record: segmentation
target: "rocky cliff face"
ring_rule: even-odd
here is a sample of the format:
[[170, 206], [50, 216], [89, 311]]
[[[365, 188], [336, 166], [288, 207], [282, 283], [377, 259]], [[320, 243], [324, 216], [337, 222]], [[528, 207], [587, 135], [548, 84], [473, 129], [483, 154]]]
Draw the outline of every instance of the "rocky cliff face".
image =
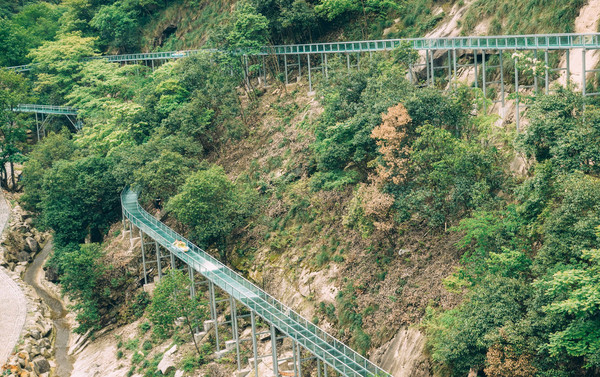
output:
[[48, 238], [50, 234], [41, 232], [34, 228], [32, 215], [17, 205], [11, 211], [8, 228], [6, 230], [1, 244], [3, 249], [0, 258], [0, 264], [4, 266], [8, 269], [16, 272], [21, 275], [33, 258], [41, 249], [40, 245], [44, 243]]

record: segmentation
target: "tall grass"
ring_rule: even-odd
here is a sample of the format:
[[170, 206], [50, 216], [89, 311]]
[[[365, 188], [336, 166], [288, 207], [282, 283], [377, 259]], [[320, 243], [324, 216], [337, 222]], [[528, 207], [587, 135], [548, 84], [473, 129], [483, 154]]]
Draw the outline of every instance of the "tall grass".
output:
[[492, 35], [503, 34], [563, 33], [574, 32], [574, 22], [586, 0], [493, 0], [476, 0], [469, 8], [462, 21], [463, 25], [462, 33], [466, 35], [472, 32], [475, 27], [484, 19], [490, 19], [490, 26], [488, 34]]

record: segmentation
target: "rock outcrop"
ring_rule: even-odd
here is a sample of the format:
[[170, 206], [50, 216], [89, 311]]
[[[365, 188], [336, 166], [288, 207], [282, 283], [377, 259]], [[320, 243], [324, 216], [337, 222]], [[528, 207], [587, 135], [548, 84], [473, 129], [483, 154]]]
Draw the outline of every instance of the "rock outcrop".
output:
[[12, 271], [16, 271], [20, 276], [26, 268], [27, 264], [32, 261], [34, 256], [40, 251], [41, 247], [49, 237], [49, 233], [41, 232], [32, 226], [33, 222], [31, 214], [17, 205], [11, 210], [9, 224], [5, 232], [1, 243], [2, 249], [0, 257], [0, 264]]
[[40, 232], [32, 226], [33, 221], [30, 214], [17, 205], [11, 210], [9, 223], [0, 243], [0, 264], [8, 269], [11, 278], [19, 285], [27, 300], [27, 316], [17, 349], [9, 358], [7, 363], [0, 367], [0, 375], [13, 377], [45, 377], [49, 376], [51, 370], [55, 335], [50, 310], [38, 296], [32, 287], [24, 283], [22, 279], [24, 271], [49, 237], [48, 233]]

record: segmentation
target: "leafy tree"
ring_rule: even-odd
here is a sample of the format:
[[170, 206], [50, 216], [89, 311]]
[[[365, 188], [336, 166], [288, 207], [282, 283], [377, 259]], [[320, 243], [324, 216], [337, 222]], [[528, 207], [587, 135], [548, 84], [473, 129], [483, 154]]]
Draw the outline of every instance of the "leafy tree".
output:
[[89, 24], [98, 30], [99, 40], [101, 46], [116, 50], [121, 53], [137, 50], [138, 46], [138, 31], [139, 23], [138, 19], [139, 15], [135, 9], [130, 8], [126, 2], [120, 2], [100, 7]]
[[83, 36], [90, 37], [92, 34], [93, 29], [89, 27], [89, 21], [94, 17], [94, 5], [92, 0], [63, 0], [62, 3], [65, 6], [66, 10], [60, 18], [60, 34], [78, 33], [82, 33]]
[[[281, 32], [287, 34], [289, 39], [296, 41], [300, 38], [296, 37], [308, 35], [308, 40], [312, 41], [313, 34], [312, 30], [318, 21], [314, 8], [311, 3], [304, 0], [295, 0], [290, 3], [282, 4], [278, 20], [281, 26]], [[270, 35], [274, 35], [273, 31]]]
[[549, 351], [552, 356], [557, 356], [563, 353], [573, 357], [584, 357], [588, 368], [600, 368], [600, 325], [597, 320], [600, 313], [600, 250], [592, 249], [582, 252], [582, 262], [570, 268], [555, 273], [548, 282], [538, 282], [539, 286], [545, 289], [546, 295], [553, 299], [552, 303], [544, 307], [545, 311], [554, 316], [560, 316], [567, 318], [568, 324], [565, 328], [550, 335]]
[[14, 23], [9, 19], [0, 17], [0, 50], [4, 52], [0, 56], [0, 66], [12, 66], [26, 64], [27, 60], [26, 56], [29, 50], [26, 42], [28, 39], [28, 32], [22, 27]]
[[59, 26], [59, 21], [62, 11], [62, 7], [46, 2], [36, 2], [27, 5], [17, 14], [12, 18], [12, 21], [26, 30], [28, 37], [26, 41], [28, 48], [35, 48], [41, 45], [43, 42], [53, 40], [58, 32]]
[[194, 327], [195, 323], [202, 322], [207, 315], [206, 303], [199, 300], [199, 296], [194, 299], [190, 297], [190, 280], [179, 270], [174, 269], [164, 276], [157, 285], [152, 298], [151, 303], [148, 308], [149, 317], [154, 326], [154, 331], [160, 336], [164, 337], [171, 333], [174, 329], [174, 323], [177, 318], [183, 317], [192, 337], [196, 349], [199, 355], [201, 354], [194, 336]]
[[54, 263], [60, 266], [60, 280], [63, 292], [67, 293], [74, 301], [73, 308], [77, 314], [76, 317], [79, 325], [74, 331], [80, 334], [85, 334], [89, 329], [96, 330], [100, 329], [102, 323], [100, 319], [101, 303], [103, 296], [107, 294], [100, 287], [100, 282], [103, 274], [107, 268], [100, 261], [103, 255], [102, 249], [99, 244], [86, 244], [79, 247], [74, 246], [60, 247], [55, 251]]
[[234, 16], [234, 20], [226, 38], [227, 48], [232, 50], [243, 49], [247, 51], [255, 51], [267, 44], [269, 35], [268, 30], [268, 21], [266, 17], [257, 12], [256, 8], [248, 1], [244, 1], [237, 4], [237, 8]]
[[[405, 79], [403, 71], [381, 60], [358, 72], [332, 74], [329, 84], [320, 88], [325, 109], [316, 126], [315, 132], [316, 140], [313, 145], [318, 172], [313, 179], [314, 184], [331, 173], [330, 177], [342, 181], [348, 178], [352, 171], [358, 172], [358, 177], [365, 178], [368, 172], [368, 163], [377, 157], [377, 145], [371, 135], [373, 129], [381, 123], [381, 114], [411, 95], [413, 90]], [[323, 187], [320, 182], [316, 187]]]
[[506, 325], [518, 321], [526, 311], [525, 302], [531, 294], [531, 288], [518, 279], [502, 277], [495, 275], [488, 275], [473, 291], [465, 302], [460, 307], [445, 312], [430, 322], [427, 330], [428, 342], [433, 360], [452, 366], [451, 374], [458, 377], [468, 374], [471, 368], [478, 370], [485, 366], [488, 348], [492, 346], [499, 334], [499, 329]]
[[35, 65], [33, 71], [37, 78], [34, 90], [41, 95], [43, 102], [49, 104], [53, 104], [64, 105], [66, 95], [72, 91], [73, 87], [82, 77], [82, 69], [85, 65], [84, 58], [91, 57], [96, 55], [93, 46], [95, 38], [84, 38], [77, 34], [62, 35], [59, 40], [55, 41], [47, 42], [38, 48], [32, 51], [29, 55]]
[[529, 116], [530, 120], [530, 124], [526, 132], [522, 135], [518, 141], [527, 155], [535, 157], [538, 162], [542, 162], [552, 157], [560, 141], [560, 139], [564, 137], [576, 127], [578, 117], [574, 116], [581, 107], [581, 101], [580, 96], [571, 91], [565, 89], [561, 89], [555, 94], [538, 97], [531, 108]]
[[493, 148], [483, 148], [479, 143], [465, 141], [455, 138], [446, 130], [425, 124], [417, 129], [418, 136], [413, 143], [410, 158], [409, 177], [408, 184], [389, 189], [396, 193], [398, 206], [404, 220], [414, 215], [428, 222], [429, 226], [440, 226], [453, 219], [459, 218], [469, 211], [493, 203], [497, 192], [502, 188], [505, 176], [501, 168], [501, 160], [497, 150]]
[[112, 173], [113, 162], [108, 159], [94, 156], [90, 156], [73, 161], [58, 161], [44, 177], [43, 190], [42, 218], [45, 224], [54, 230], [56, 243], [60, 245], [65, 245], [71, 243], [82, 243], [89, 234], [93, 241], [101, 241], [102, 233], [107, 230], [111, 223], [119, 218], [120, 201], [118, 197], [123, 185], [115, 179]]
[[70, 159], [75, 151], [75, 146], [69, 134], [62, 133], [60, 134], [51, 134], [46, 137], [36, 144], [32, 151], [27, 155], [28, 159], [25, 164], [23, 170], [23, 177], [22, 181], [24, 189], [24, 193], [21, 200], [25, 208], [38, 212], [43, 208], [41, 208], [43, 197], [43, 182], [45, 174], [50, 170], [57, 161]]
[[222, 257], [226, 256], [223, 248], [228, 237], [233, 230], [241, 225], [244, 218], [248, 216], [251, 210], [250, 193], [238, 188], [229, 179], [222, 168], [217, 166], [212, 166], [205, 170], [201, 170], [189, 176], [178, 194], [171, 198], [167, 205], [167, 210], [171, 211], [178, 220], [189, 227], [193, 238], [206, 247], [212, 245], [218, 246]]
[[165, 202], [172, 196], [176, 194], [185, 181], [191, 170], [191, 162], [186, 160], [179, 153], [168, 151], [163, 151], [157, 158], [147, 163], [140, 169], [135, 171], [134, 176], [135, 182], [141, 185], [143, 194], [145, 198], [150, 199], [160, 198]]
[[363, 29], [363, 36], [366, 37], [367, 35], [368, 14], [373, 13], [382, 14], [390, 10], [399, 10], [398, 4], [392, 0], [362, 0], [358, 1], [348, 0], [322, 0], [315, 8], [316, 12], [331, 21], [342, 17], [347, 18], [358, 13], [362, 13]]

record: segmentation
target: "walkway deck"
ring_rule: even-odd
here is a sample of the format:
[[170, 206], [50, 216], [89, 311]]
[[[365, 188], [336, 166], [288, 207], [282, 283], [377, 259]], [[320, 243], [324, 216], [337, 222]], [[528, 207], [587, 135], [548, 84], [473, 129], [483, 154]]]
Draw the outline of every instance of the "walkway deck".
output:
[[[134, 225], [180, 259], [265, 320], [296, 341], [318, 358], [345, 376], [352, 377], [388, 377], [387, 373], [286, 306], [181, 236], [146, 212], [138, 203], [138, 194], [130, 190], [125, 190], [121, 197], [124, 216]], [[172, 246], [175, 240], [185, 241], [190, 250], [186, 253]]]

